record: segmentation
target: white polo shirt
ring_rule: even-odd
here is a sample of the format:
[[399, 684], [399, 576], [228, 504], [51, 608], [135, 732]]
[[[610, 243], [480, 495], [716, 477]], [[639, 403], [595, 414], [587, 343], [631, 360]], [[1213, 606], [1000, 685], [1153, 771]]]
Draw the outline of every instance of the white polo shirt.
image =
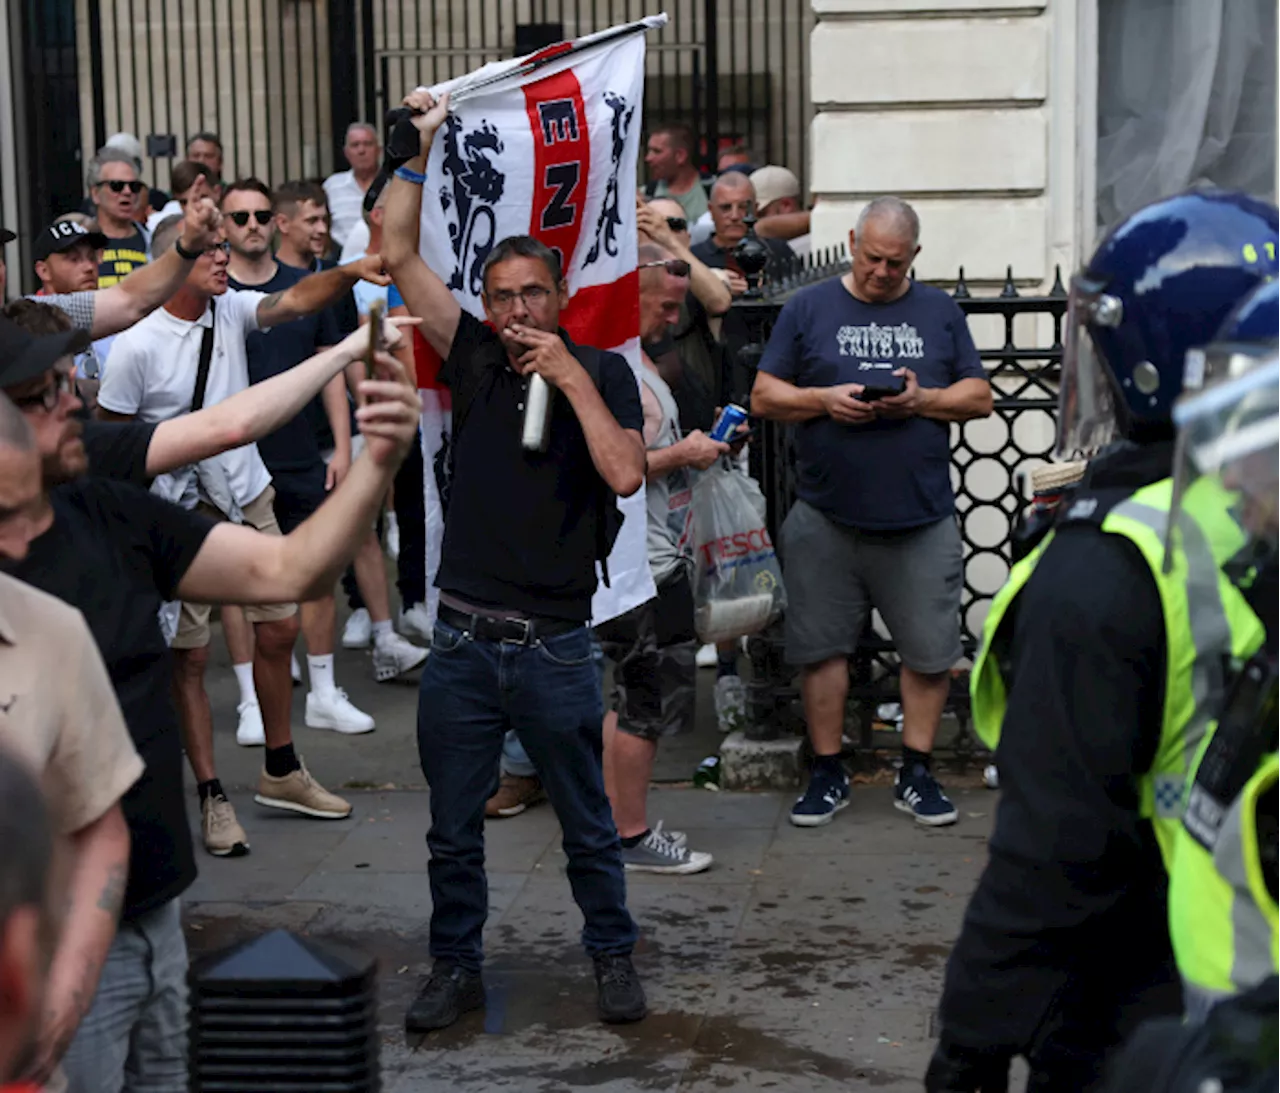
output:
[[330, 230], [332, 237], [340, 246], [344, 244], [349, 234], [362, 217], [365, 192], [356, 181], [353, 170], [332, 174], [324, 181], [323, 186], [328, 200], [331, 223]]
[[[190, 411], [204, 330], [212, 324], [210, 308], [196, 321], [179, 319], [162, 306], [115, 338], [109, 367], [98, 393], [99, 404], [108, 411], [135, 416], [146, 423], [170, 420]], [[230, 289], [215, 299], [214, 347], [209, 369], [204, 406], [214, 405], [249, 387], [246, 345], [246, 335], [258, 330], [257, 308], [265, 293]], [[255, 445], [251, 443], [210, 458], [221, 466], [236, 503], [242, 508], [262, 494], [272, 481]]]

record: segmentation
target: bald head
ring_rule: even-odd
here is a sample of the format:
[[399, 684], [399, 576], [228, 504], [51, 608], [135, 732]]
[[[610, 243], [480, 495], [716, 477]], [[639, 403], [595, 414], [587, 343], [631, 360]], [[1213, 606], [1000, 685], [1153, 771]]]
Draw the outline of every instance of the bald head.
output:
[[679, 202], [669, 198], [655, 198], [647, 202], [647, 207], [663, 217], [685, 218], [686, 214]]
[[674, 257], [664, 248], [654, 243], [642, 243], [636, 251], [640, 269], [640, 331], [642, 341], [649, 342], [657, 341], [665, 334], [670, 326], [679, 320], [681, 306], [688, 291], [689, 283], [687, 274], [680, 276], [672, 274], [664, 264]]

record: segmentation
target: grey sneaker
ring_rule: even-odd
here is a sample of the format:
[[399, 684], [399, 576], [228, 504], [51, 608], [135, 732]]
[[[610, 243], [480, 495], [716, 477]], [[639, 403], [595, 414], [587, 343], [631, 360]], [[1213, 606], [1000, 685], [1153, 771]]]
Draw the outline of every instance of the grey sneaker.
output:
[[687, 845], [687, 835], [684, 831], [676, 830], [668, 830], [664, 828], [664, 821], [659, 820], [653, 827], [651, 832], [655, 835], [664, 838], [669, 842], [678, 847], [683, 847]]
[[687, 846], [677, 846], [661, 833], [653, 830], [636, 846], [622, 848], [622, 860], [626, 871], [681, 875], [702, 872], [709, 868], [713, 861], [712, 855], [704, 852], [690, 851]]
[[746, 721], [746, 688], [741, 678], [737, 676], [725, 676], [716, 681], [714, 693], [714, 703], [720, 732], [728, 733], [745, 728]]

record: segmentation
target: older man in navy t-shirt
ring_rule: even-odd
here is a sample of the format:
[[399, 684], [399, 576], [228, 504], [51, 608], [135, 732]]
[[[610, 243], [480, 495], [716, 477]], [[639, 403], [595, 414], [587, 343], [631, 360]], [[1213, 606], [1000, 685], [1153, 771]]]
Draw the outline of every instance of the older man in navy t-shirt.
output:
[[911, 281], [907, 276], [918, 249], [919, 222], [914, 210], [898, 198], [882, 197], [867, 205], [850, 235], [853, 268], [842, 277], [801, 291], [785, 305], [766, 348], [752, 392], [752, 410], [757, 415], [797, 424], [798, 497], [780, 534], [789, 599], [786, 623], [787, 658], [802, 669], [802, 698], [816, 761], [808, 788], [790, 812], [796, 826], [825, 825], [848, 801], [848, 780], [839, 759], [848, 686], [847, 657], [855, 651], [871, 610], [878, 609], [902, 658], [903, 766], [895, 785], [895, 804], [929, 826], [954, 823], [957, 813], [930, 772], [930, 752], [949, 690], [949, 669], [961, 656], [959, 613], [964, 564], [949, 470], [949, 424], [991, 414], [991, 390], [961, 310], [945, 292]]

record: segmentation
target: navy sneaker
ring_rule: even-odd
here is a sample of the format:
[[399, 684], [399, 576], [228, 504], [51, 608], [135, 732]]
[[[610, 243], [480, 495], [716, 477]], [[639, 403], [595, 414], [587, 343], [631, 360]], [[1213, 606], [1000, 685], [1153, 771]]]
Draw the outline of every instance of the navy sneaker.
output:
[[833, 774], [824, 769], [815, 767], [804, 795], [797, 799], [790, 812], [790, 820], [793, 825], [805, 827], [816, 827], [829, 823], [837, 812], [848, 806], [850, 789], [847, 775], [841, 770], [839, 774]]
[[913, 814], [917, 822], [929, 826], [942, 826], [956, 822], [959, 814], [930, 771], [917, 762], [909, 770], [899, 770], [896, 777], [894, 793], [896, 808]]

